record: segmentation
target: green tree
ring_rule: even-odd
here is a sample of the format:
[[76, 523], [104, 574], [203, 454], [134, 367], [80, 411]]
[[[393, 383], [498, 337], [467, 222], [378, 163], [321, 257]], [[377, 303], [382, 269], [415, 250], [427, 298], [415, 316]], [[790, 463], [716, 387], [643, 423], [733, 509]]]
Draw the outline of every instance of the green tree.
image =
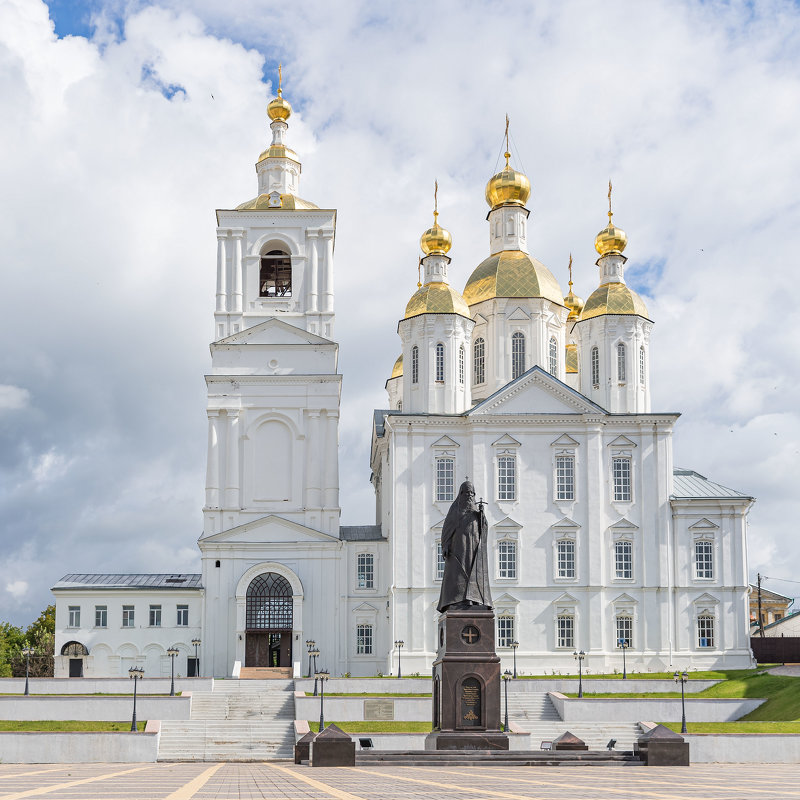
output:
[[0, 623], [0, 635], [5, 646], [6, 654], [4, 658], [0, 651], [0, 676], [4, 669], [4, 664], [10, 669], [10, 673], [15, 677], [23, 677], [26, 672], [26, 659], [22, 652], [23, 647], [30, 647], [34, 651], [30, 658], [29, 673], [31, 677], [52, 677], [54, 668], [55, 606], [50, 604], [24, 632], [20, 628], [7, 623]]

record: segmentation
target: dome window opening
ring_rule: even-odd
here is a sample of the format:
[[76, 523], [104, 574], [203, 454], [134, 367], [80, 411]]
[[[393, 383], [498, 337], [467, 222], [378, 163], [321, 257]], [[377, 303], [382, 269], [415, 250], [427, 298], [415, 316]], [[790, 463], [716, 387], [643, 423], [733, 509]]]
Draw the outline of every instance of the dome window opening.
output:
[[646, 368], [645, 351], [643, 346], [640, 346], [639, 353], [639, 382], [642, 387], [644, 387], [646, 382]]
[[617, 344], [617, 362], [618, 382], [623, 384], [626, 380], [626, 349], [624, 343], [621, 342]]
[[558, 349], [556, 337], [551, 337], [549, 344], [549, 371], [552, 376], [557, 377], [558, 367]]
[[435, 381], [438, 383], [444, 383], [445, 378], [444, 351], [444, 343], [437, 343], [435, 351]]
[[600, 381], [599, 374], [599, 351], [597, 346], [593, 346], [591, 352], [591, 379], [593, 388], [595, 389], [599, 388]]
[[485, 381], [485, 340], [479, 337], [475, 342], [473, 348], [473, 378], [475, 384], [483, 384]]
[[524, 334], [518, 331], [512, 335], [512, 380], [517, 378], [525, 372], [525, 339]]
[[419, 368], [419, 348], [415, 345], [412, 349], [412, 384], [418, 384]]
[[288, 253], [278, 250], [272, 250], [261, 257], [260, 272], [260, 285], [259, 296], [268, 298], [285, 297], [292, 297], [292, 276], [291, 259]]
[[459, 384], [463, 385], [465, 381], [465, 352], [464, 347], [462, 344], [459, 349]]

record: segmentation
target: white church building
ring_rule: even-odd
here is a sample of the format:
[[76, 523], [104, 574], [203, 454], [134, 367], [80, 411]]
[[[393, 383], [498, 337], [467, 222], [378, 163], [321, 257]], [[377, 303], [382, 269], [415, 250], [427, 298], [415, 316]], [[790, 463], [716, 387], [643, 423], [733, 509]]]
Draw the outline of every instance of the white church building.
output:
[[460, 484], [468, 475], [485, 504], [499, 655], [525, 673], [575, 670], [574, 651], [585, 651], [584, 668], [596, 673], [622, 669], [623, 644], [629, 670], [750, 666], [746, 530], [751, 497], [672, 464], [672, 437], [679, 415], [650, 410], [650, 320], [645, 303], [625, 281], [627, 235], [613, 223], [609, 196], [608, 224], [596, 237], [598, 284], [585, 303], [570, 290], [565, 296], [552, 272], [528, 251], [529, 180], [509, 164], [487, 182], [489, 248], [461, 292], [448, 282], [450, 234], [435, 221], [421, 238], [423, 276], [398, 325], [401, 352], [387, 381], [388, 407], [373, 414], [370, 464], [377, 505], [373, 525], [340, 526], [338, 454], [341, 381], [334, 327], [334, 248], [337, 212], [299, 198], [300, 160], [286, 142], [291, 107], [280, 92], [268, 107], [273, 140], [257, 160], [258, 196], [234, 209], [217, 211], [217, 282], [208, 394], [208, 457], [200, 574], [68, 574], [56, 583], [56, 676], [114, 677], [139, 664], [150, 678], [170, 674], [169, 647], [178, 648], [176, 675], [237, 676], [241, 667], [278, 667], [299, 676], [308, 670], [308, 640], [321, 652], [317, 664], [334, 674], [371, 675], [396, 671], [401, 643], [403, 674], [429, 674], [436, 650], [437, 603], [443, 567], [440, 542], [443, 520]]

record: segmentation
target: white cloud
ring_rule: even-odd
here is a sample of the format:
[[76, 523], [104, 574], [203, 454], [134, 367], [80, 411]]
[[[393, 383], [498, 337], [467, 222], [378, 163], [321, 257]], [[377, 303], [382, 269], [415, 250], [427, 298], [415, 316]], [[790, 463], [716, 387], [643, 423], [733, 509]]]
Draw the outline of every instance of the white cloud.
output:
[[20, 599], [27, 594], [29, 587], [28, 583], [23, 580], [17, 580], [6, 584], [6, 591], [12, 595], [16, 599]]
[[9, 410], [18, 410], [27, 406], [30, 400], [30, 394], [26, 389], [11, 385], [4, 385], [0, 384], [0, 411]]

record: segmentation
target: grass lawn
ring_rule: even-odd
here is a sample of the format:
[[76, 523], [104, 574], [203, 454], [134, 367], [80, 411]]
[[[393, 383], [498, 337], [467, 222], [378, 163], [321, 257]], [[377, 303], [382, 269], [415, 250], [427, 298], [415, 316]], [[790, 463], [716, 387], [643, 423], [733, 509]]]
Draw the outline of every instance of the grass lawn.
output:
[[[761, 673], [769, 667], [775, 665], [765, 664], [753, 669], [740, 670], [702, 671], [692, 671], [688, 673], [690, 680], [727, 680], [739, 678], [744, 678]], [[647, 672], [641, 673], [628, 671], [628, 679], [661, 680], [672, 680], [675, 672]], [[519, 679], [551, 680], [566, 679], [578, 679], [579, 675], [575, 674], [543, 675], [520, 675]], [[606, 674], [588, 674], [584, 671], [583, 680], [603, 679], [612, 680], [622, 680], [622, 673]]]
[[[130, 732], [131, 721], [123, 722], [68, 720], [63, 721], [57, 720], [30, 721], [0, 720], [0, 732]], [[137, 722], [137, 730], [143, 732], [147, 721]]]
[[[327, 722], [326, 725], [334, 724], [346, 733], [356, 734], [363, 733], [428, 733], [432, 730], [430, 722], [422, 721], [394, 721], [367, 721]], [[310, 731], [318, 732], [320, 723], [309, 721]]]
[[[345, 693], [329, 692], [325, 691], [325, 697], [371, 698], [430, 698], [432, 693], [385, 693], [375, 692]], [[314, 696], [312, 692], [305, 692], [305, 697]]]
[[[766, 721], [736, 721], [728, 722], [687, 723], [688, 733], [733, 734], [739, 734], [752, 733], [759, 734], [763, 733], [800, 734], [800, 721], [788, 722]], [[663, 724], [675, 732], [680, 734], [681, 724], [674, 722], [664, 722]]]

